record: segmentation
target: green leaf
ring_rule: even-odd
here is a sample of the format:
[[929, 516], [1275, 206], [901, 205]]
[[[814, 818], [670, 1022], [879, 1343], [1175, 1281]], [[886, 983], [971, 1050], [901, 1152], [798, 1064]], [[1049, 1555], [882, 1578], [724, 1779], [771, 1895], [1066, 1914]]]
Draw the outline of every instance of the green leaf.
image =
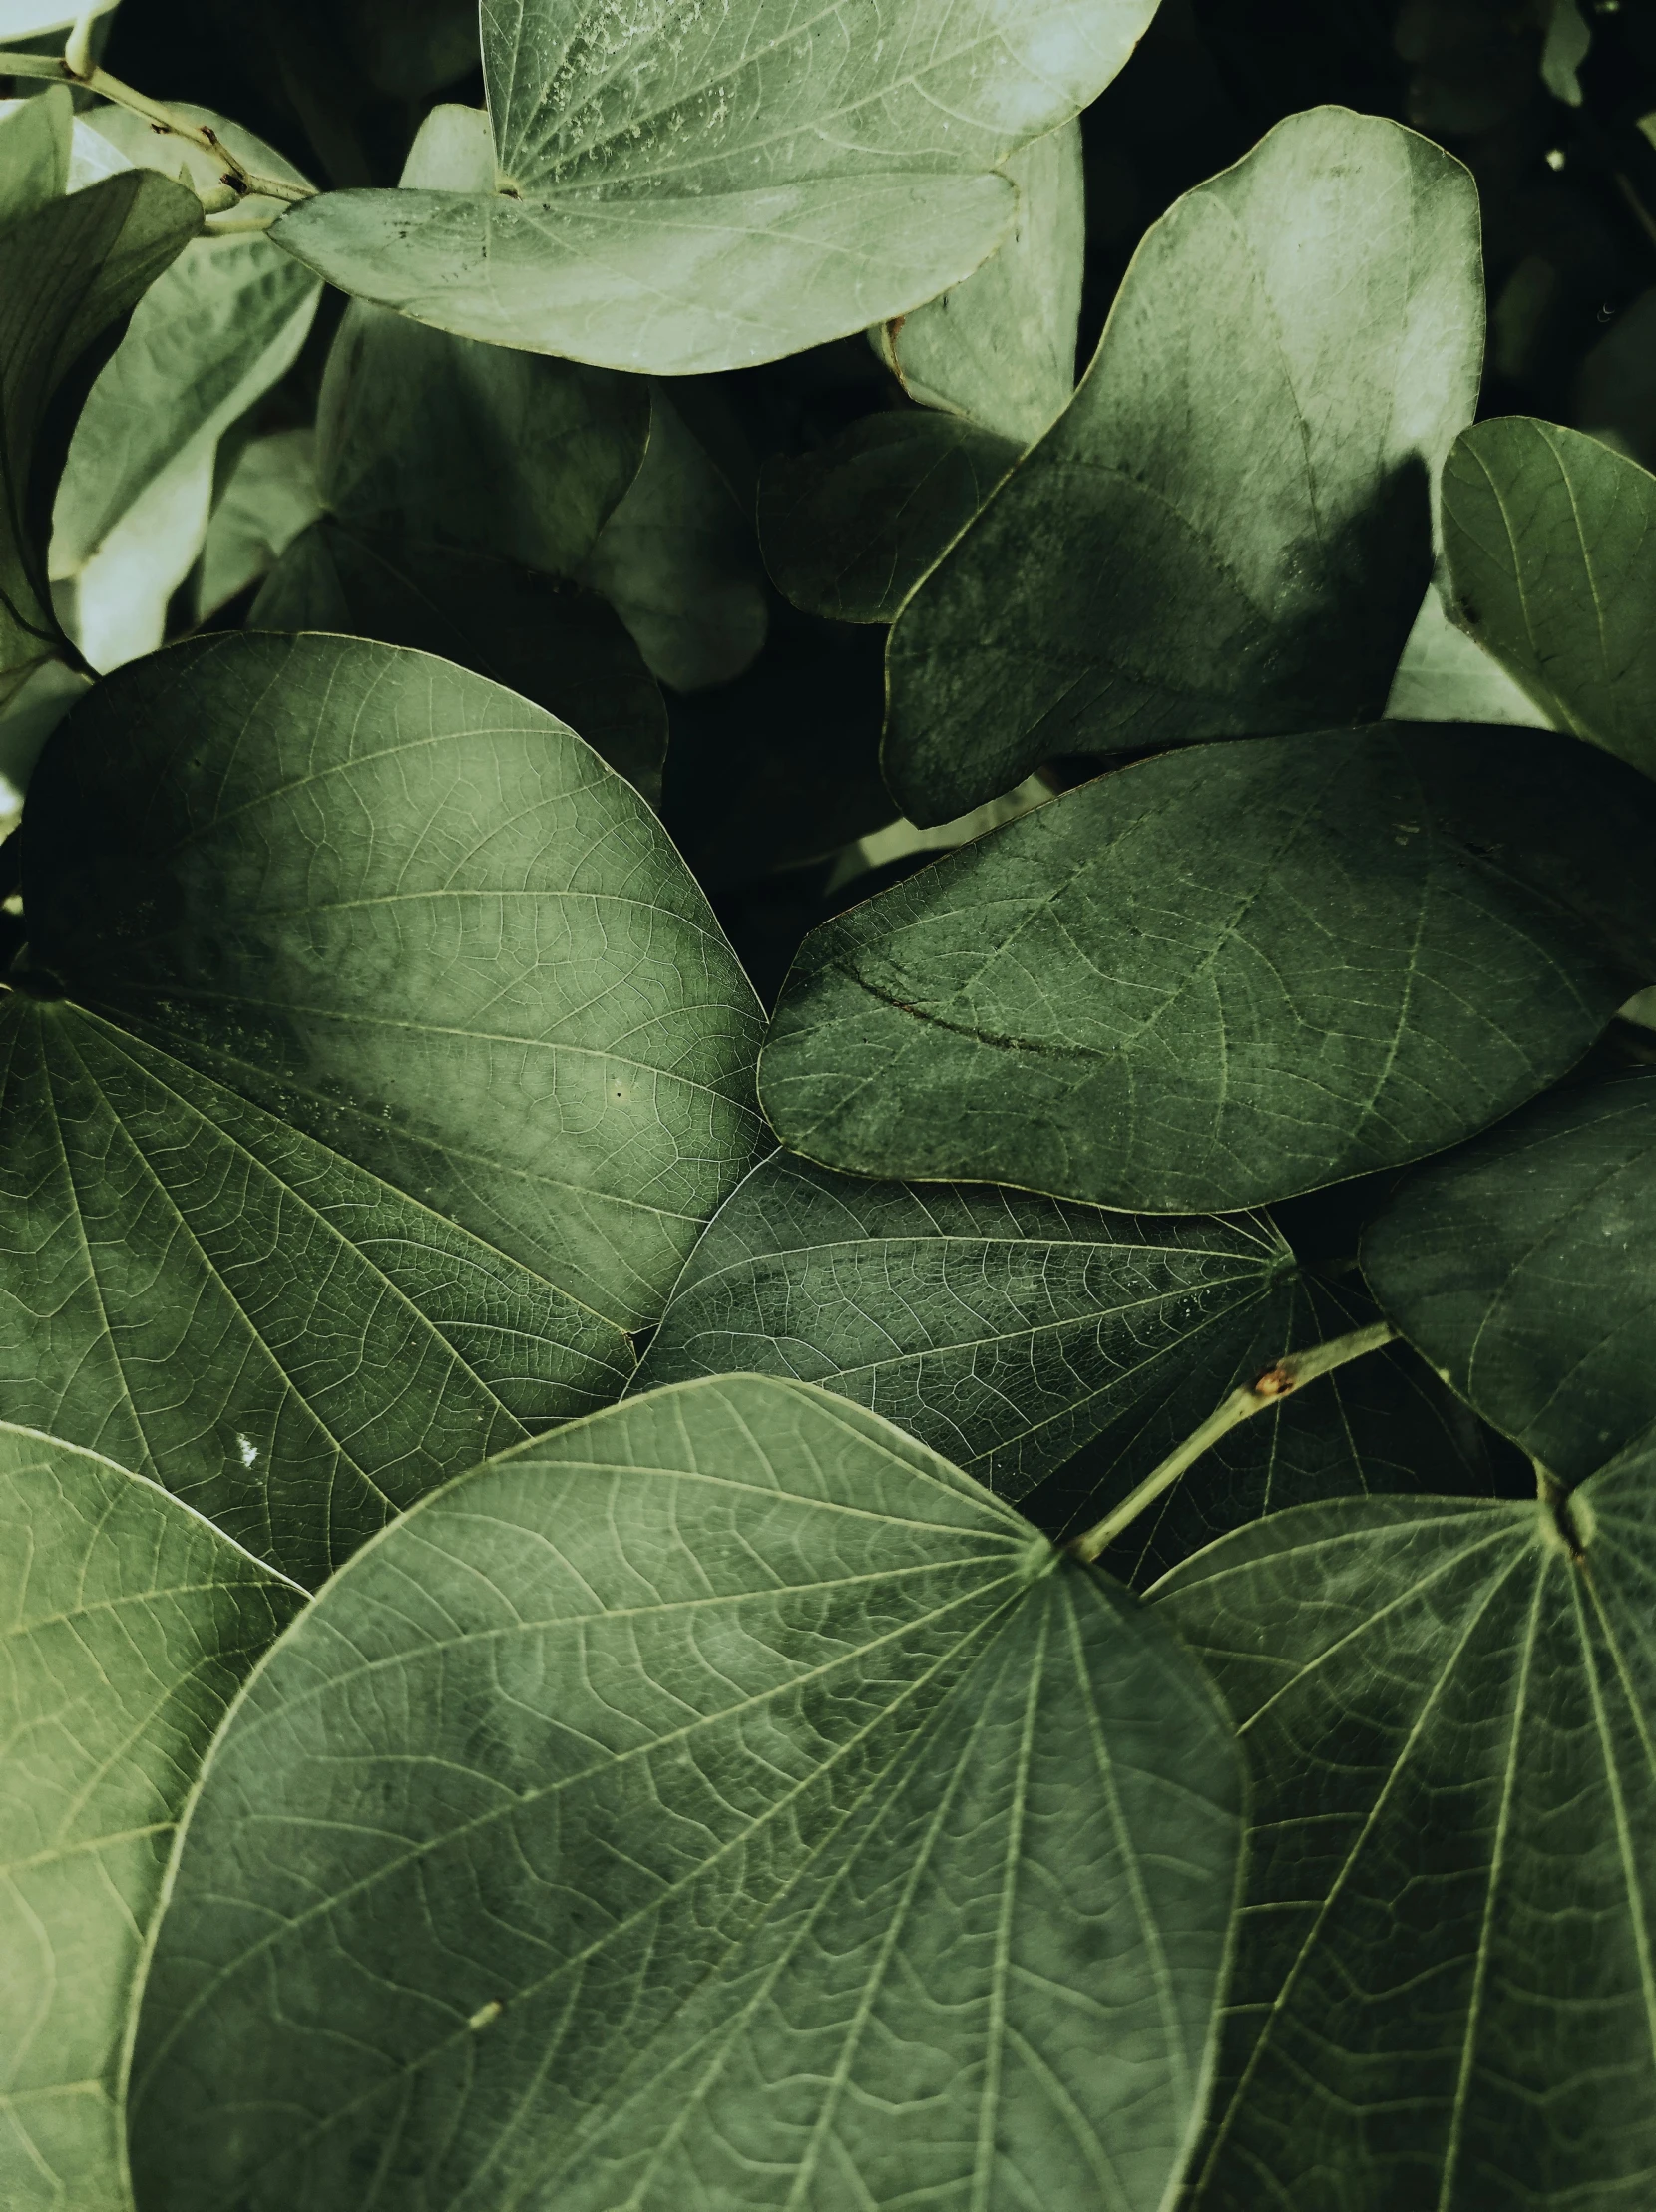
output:
[[193, 1815], [147, 1989], [135, 2068], [135, 2164], [142, 2194], [173, 2211], [355, 2212], [365, 2187], [421, 2207], [556, 2202], [563, 2212], [793, 2205], [834, 2212], [922, 2202], [955, 2212], [1095, 2203], [1152, 2212], [1168, 2199], [1198, 2112], [1233, 1895], [1239, 1786], [1233, 1745], [1197, 1672], [1169, 1636], [1103, 1577], [1061, 1558], [968, 1478], [865, 1412], [804, 1386], [740, 1376], [655, 1393], [481, 1469], [390, 1531], [339, 1577], [272, 1657], [219, 1740]]
[[1578, 1481], [1656, 1427], [1656, 1377], [1649, 1354], [1656, 1297], [1644, 1261], [1656, 1228], [1656, 1072], [1633, 1071], [1547, 1097], [1479, 1141], [1412, 1174], [1364, 1238], [1363, 1269], [1390, 1318], [1480, 1414], [1566, 1482]]
[[1656, 770], [1656, 647], [1647, 613], [1656, 585], [1656, 480], [1637, 464], [1588, 435], [1516, 416], [1480, 424], [1457, 440], [1443, 477], [1443, 526], [1458, 621], [1500, 662], [1555, 723], [1652, 775]]
[[[260, 234], [194, 238], [139, 303], [116, 351], [100, 373], [77, 423], [53, 511], [50, 573], [59, 584], [74, 581], [75, 640], [92, 665], [105, 670], [161, 645], [169, 599], [194, 564], [206, 536], [219, 439], [291, 368], [310, 330], [321, 286]], [[186, 162], [199, 191], [219, 182], [209, 158], [123, 110], [107, 109], [97, 113], [96, 133], [116, 162], [176, 176]], [[189, 121], [211, 128], [254, 173], [303, 184], [302, 176], [260, 140], [207, 109], [183, 107]], [[278, 201], [247, 200], [251, 215], [275, 211]]]
[[1391, 121], [1325, 108], [1286, 120], [1234, 168], [1185, 195], [1141, 242], [1076, 398], [916, 594], [890, 640], [886, 774], [903, 813], [921, 824], [946, 820], [1012, 786], [1044, 758], [1365, 721], [1378, 716], [1431, 571], [1430, 483], [1476, 402], [1484, 320], [1475, 186], [1456, 161]]
[[480, 553], [322, 521], [293, 541], [267, 580], [248, 617], [251, 628], [335, 631], [438, 653], [527, 697], [567, 723], [652, 802], [658, 797], [667, 737], [666, 713], [660, 692], [619, 616], [595, 593]]
[[972, 519], [1020, 455], [1019, 445], [956, 417], [907, 412], [865, 417], [827, 445], [798, 456], [778, 455], [765, 465], [759, 488], [758, 523], [766, 563], [777, 586], [803, 610], [841, 621], [890, 622], [921, 577]]
[[69, 1002], [39, 1004], [10, 992], [0, 1003], [0, 1393], [12, 1416], [115, 1456], [163, 1484], [248, 1549], [306, 1585], [317, 1583], [393, 1515], [486, 1453], [614, 1399], [633, 1366], [622, 1329], [431, 1211], [420, 1190], [372, 1175], [170, 1055]]
[[1656, 823], [1637, 777], [1549, 733], [1383, 725], [1365, 733], [1322, 733], [1174, 752], [1103, 777], [1018, 819], [813, 932], [803, 945], [775, 1016], [760, 1072], [765, 1110], [783, 1142], [810, 1158], [859, 1175], [1000, 1181], [1103, 1205], [1154, 1212], [1231, 1211], [1416, 1158], [1472, 1134], [1554, 1081], [1585, 1051], [1652, 960], [1647, 860]]
[[1427, 2204], [1446, 2212], [1512, 2212], [1642, 2204], [1656, 2163], [1656, 1963], [1648, 1937], [1656, 1902], [1648, 1843], [1656, 1813], [1649, 1716], [1656, 1703], [1650, 1597], [1656, 1566], [1656, 1463], [1635, 1455], [1594, 1476], [1561, 1516], [1541, 1505], [1373, 1500], [1306, 1508], [1245, 1529], [1186, 1564], [1158, 1588], [1159, 1607], [1212, 1671], [1241, 1729], [1253, 1786], [1249, 1868], [1213, 2122], [1188, 2200], [1193, 2211], [1380, 2212]]
[[66, 85], [49, 85], [34, 97], [0, 102], [0, 226], [21, 218], [62, 197], [68, 188], [74, 116], [73, 96]]
[[174, 1828], [212, 1734], [242, 1675], [294, 1611], [298, 1594], [162, 1491], [94, 1455], [6, 1423], [0, 1426], [0, 1738], [6, 1745], [6, 1786], [0, 1798], [0, 1987], [7, 1995], [0, 2034], [0, 2195], [10, 2212], [122, 2212], [130, 2210], [122, 2104], [129, 2029], [144, 1943], [160, 1896]]
[[196, 619], [201, 624], [271, 573], [290, 545], [319, 518], [321, 510], [315, 479], [314, 431], [307, 426], [251, 437], [244, 443], [226, 473], [222, 454], [215, 472], [215, 495], [209, 526], [192, 581]]
[[648, 448], [636, 476], [598, 538], [581, 577], [614, 605], [654, 675], [681, 692], [729, 683], [746, 669], [764, 646], [769, 618], [751, 512], [659, 384], [650, 388]]
[[467, 336], [632, 370], [689, 374], [764, 362], [907, 311], [968, 276], [1008, 231], [1017, 194], [998, 167], [1020, 147], [1068, 121], [1116, 75], [1154, 9], [1148, 0], [898, 0], [873, 27], [806, 14], [774, 0], [730, 0], [711, 10], [647, 0], [619, 16], [606, 0], [509, 0], [483, 15], [484, 58], [498, 162], [497, 190], [425, 192], [416, 203], [373, 192], [331, 193], [295, 209], [278, 224], [277, 241], [344, 289]]
[[1085, 191], [1079, 124], [1075, 122], [1029, 145], [1007, 162], [1006, 173], [1020, 189], [1019, 215], [1011, 236], [965, 283], [873, 333], [879, 350], [911, 396], [929, 407], [947, 409], [1025, 447], [1040, 437], [1067, 405], [1074, 390], [1076, 349], [1085, 255]]
[[0, 227], [0, 698], [23, 670], [52, 655], [63, 642], [46, 578], [44, 515], [60, 462], [43, 447], [53, 401], [100, 338], [128, 312], [202, 227], [201, 203], [192, 191], [155, 174], [132, 173], [110, 178]]
[[1258, 1337], [1294, 1303], [1292, 1254], [1264, 1223], [1177, 1220], [1149, 1223], [997, 1189], [876, 1183], [836, 1175], [777, 1154], [759, 1165], [721, 1207], [681, 1276], [632, 1388], [744, 1370], [816, 1382], [896, 1423], [1015, 1502], [1100, 1431], [1114, 1456], [1148, 1429], [1167, 1438], [1153, 1458], [1191, 1432], [1233, 1386]]

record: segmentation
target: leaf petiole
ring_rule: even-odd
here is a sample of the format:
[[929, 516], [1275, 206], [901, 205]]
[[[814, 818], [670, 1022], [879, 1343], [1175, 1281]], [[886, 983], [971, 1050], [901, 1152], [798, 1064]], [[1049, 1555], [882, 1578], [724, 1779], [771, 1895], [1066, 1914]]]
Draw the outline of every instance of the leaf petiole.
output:
[[0, 50], [0, 75], [48, 80], [77, 86], [144, 118], [155, 130], [183, 139], [219, 165], [222, 181], [240, 199], [256, 195], [295, 204], [315, 195], [314, 187], [291, 181], [255, 175], [209, 127], [197, 125], [132, 88], [94, 63], [84, 70], [76, 69], [69, 58]]
[[1091, 1563], [1204, 1453], [1244, 1420], [1277, 1404], [1310, 1381], [1393, 1340], [1397, 1332], [1390, 1322], [1382, 1321], [1287, 1356], [1248, 1384], [1239, 1387], [1120, 1503], [1093, 1526], [1069, 1542], [1068, 1550], [1081, 1561]]

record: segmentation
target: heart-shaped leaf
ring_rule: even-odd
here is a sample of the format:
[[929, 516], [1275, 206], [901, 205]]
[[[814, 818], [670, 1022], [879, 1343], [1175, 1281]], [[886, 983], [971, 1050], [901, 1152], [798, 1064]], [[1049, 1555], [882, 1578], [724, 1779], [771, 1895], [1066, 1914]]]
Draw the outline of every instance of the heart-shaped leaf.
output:
[[1430, 485], [1475, 404], [1484, 324], [1476, 193], [1469, 175], [1438, 148], [1387, 120], [1326, 108], [1286, 120], [1238, 165], [1185, 196], [1142, 241], [1076, 398], [916, 594], [891, 636], [886, 774], [903, 812], [918, 823], [941, 822], [1009, 788], [1046, 757], [1362, 721], [1378, 716], [1431, 571]]
[[160, 1895], [173, 1832], [211, 1736], [243, 1674], [295, 1610], [301, 1595], [158, 1488], [95, 1455], [7, 1424], [0, 1426], [0, 1740], [5, 1744], [5, 1787], [0, 1793], [0, 2197], [11, 2212], [130, 2212], [122, 2100], [130, 2025], [142, 1952]]
[[965, 283], [873, 332], [878, 349], [912, 397], [929, 407], [943, 408], [1025, 447], [1042, 435], [1073, 395], [1085, 254], [1085, 184], [1079, 123], [1075, 122], [1029, 145], [1004, 165], [1020, 192], [1019, 214], [1011, 235]]
[[393, 1511], [494, 1447], [615, 1395], [632, 1365], [624, 1332], [654, 1319], [701, 1225], [750, 1163], [758, 1125], [750, 1097], [758, 1009], [699, 893], [642, 800], [561, 724], [496, 685], [423, 655], [346, 639], [239, 634], [185, 644], [106, 680], [57, 734], [38, 769], [22, 834], [28, 964], [12, 980], [58, 1001], [5, 1000], [16, 1110], [4, 1118], [7, 1399], [85, 1443], [117, 1448], [305, 1580], [315, 1580]]
[[1574, 1482], [1648, 1435], [1656, 1424], [1656, 1366], [1650, 1357], [1656, 1293], [1643, 1261], [1656, 1230], [1656, 1071], [1636, 1071], [1550, 1095], [1480, 1140], [1411, 1175], [1363, 1240], [1363, 1269], [1389, 1316], [1479, 1413], [1565, 1482]]
[[51, 405], [96, 344], [175, 260], [202, 226], [202, 204], [193, 191], [154, 173], [128, 172], [36, 208], [0, 229], [0, 701], [21, 673], [55, 653], [64, 638], [52, 609], [45, 560], [50, 504], [72, 423], [50, 424]]
[[189, 1827], [147, 1988], [135, 2067], [135, 2162], [141, 2201], [189, 2212], [233, 2202], [245, 2212], [356, 2212], [365, 2183], [428, 2209], [509, 2202], [672, 2212], [689, 2203], [849, 2212], [906, 2202], [988, 2212], [1098, 2201], [1146, 2212], [1167, 2202], [1197, 2115], [1233, 1895], [1239, 1785], [1232, 1742], [1196, 1670], [1169, 1636], [1106, 1578], [1061, 1557], [972, 1481], [870, 1414], [804, 1385], [741, 1376], [655, 1392], [494, 1463], [429, 1502], [351, 1563], [273, 1656], [218, 1742]]
[[1067, 122], [1113, 78], [1154, 10], [1150, 0], [895, 0], [871, 26], [766, 0], [725, 0], [716, 10], [645, 0], [620, 16], [607, 0], [510, 0], [483, 13], [484, 58], [498, 165], [496, 191], [336, 192], [304, 203], [278, 224], [277, 241], [344, 289], [464, 335], [633, 370], [689, 374], [762, 362], [905, 312], [967, 276], [1003, 238], [1016, 214], [1016, 190], [998, 167], [1020, 147]]
[[811, 1158], [858, 1175], [998, 1180], [1093, 1203], [1153, 1212], [1232, 1211], [1443, 1149], [1523, 1103], [1579, 1059], [1656, 954], [1646, 883], [1656, 817], [1635, 774], [1549, 733], [1383, 725], [1367, 733], [1325, 733], [1178, 751], [1098, 779], [1005, 826], [814, 931], [798, 955], [762, 1057], [761, 1095], [782, 1142]]
[[1178, 1569], [1157, 1591], [1162, 1610], [1214, 1673], [1242, 1733], [1252, 1781], [1252, 1839], [1215, 2113], [1187, 2200], [1195, 2211], [1390, 2212], [1409, 2204], [1455, 2212], [1639, 2203], [1656, 2159], [1656, 1964], [1649, 1933], [1656, 1904], [1649, 1840], [1656, 1818], [1650, 1715], [1656, 1704], [1650, 1593], [1656, 1572], [1656, 1461], [1635, 1455], [1595, 1475], [1567, 1508], [1371, 1499], [1305, 1508], [1241, 1531]]
[[250, 628], [333, 631], [432, 652], [505, 685], [558, 716], [654, 803], [668, 736], [661, 693], [618, 614], [594, 592], [463, 547], [418, 542], [396, 531], [370, 532], [325, 519], [293, 540], [267, 579], [248, 617]]
[[[1105, 1458], [1135, 1455], [1139, 1474], [1201, 1422], [1295, 1303], [1293, 1255], [1266, 1224], [1207, 1220], [1146, 1222], [993, 1188], [875, 1183], [833, 1174], [778, 1153], [757, 1167], [724, 1204], [684, 1269], [632, 1388], [738, 1371], [770, 1372], [820, 1384], [878, 1412], [1016, 1502], [1101, 1431]], [[1272, 1362], [1267, 1352], [1253, 1359], [1250, 1376]]]
[[1488, 421], [1462, 434], [1450, 456], [1442, 483], [1444, 535], [1458, 619], [1557, 724], [1656, 775], [1656, 639], [1648, 616], [1656, 586], [1656, 477], [1594, 438], [1545, 422], [1516, 416]]
[[960, 418], [916, 411], [865, 417], [828, 445], [797, 457], [780, 455], [766, 465], [759, 490], [758, 524], [767, 566], [778, 586], [798, 607], [829, 619], [860, 622], [891, 622], [914, 586], [970, 521], [1019, 457], [1019, 445]]

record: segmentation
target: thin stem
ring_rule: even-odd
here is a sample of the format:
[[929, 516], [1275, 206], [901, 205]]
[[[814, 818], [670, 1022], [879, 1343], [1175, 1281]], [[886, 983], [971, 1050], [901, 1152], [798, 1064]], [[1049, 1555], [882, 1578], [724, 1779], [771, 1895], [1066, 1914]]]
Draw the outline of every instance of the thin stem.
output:
[[208, 156], [218, 166], [221, 182], [240, 197], [269, 197], [294, 205], [316, 194], [312, 186], [286, 180], [268, 178], [252, 173], [210, 127], [195, 124], [144, 95], [95, 65], [80, 73], [65, 58], [0, 50], [0, 75], [50, 80], [75, 85], [144, 118], [157, 132], [178, 137]]
[[1246, 1419], [1277, 1404], [1310, 1381], [1394, 1339], [1397, 1332], [1389, 1322], [1381, 1321], [1346, 1335], [1291, 1354], [1246, 1385], [1239, 1387], [1114, 1509], [1090, 1529], [1070, 1541], [1068, 1550], [1083, 1562], [1094, 1562], [1116, 1538], [1182, 1475], [1194, 1461]]

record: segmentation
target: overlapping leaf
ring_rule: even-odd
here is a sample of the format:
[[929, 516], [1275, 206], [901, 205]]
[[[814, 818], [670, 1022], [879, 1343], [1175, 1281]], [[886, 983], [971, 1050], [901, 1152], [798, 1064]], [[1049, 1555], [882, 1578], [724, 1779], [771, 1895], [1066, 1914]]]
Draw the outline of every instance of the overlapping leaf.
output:
[[829, 445], [800, 456], [778, 456], [767, 465], [759, 487], [758, 522], [767, 565], [779, 588], [800, 608], [833, 620], [891, 622], [914, 586], [979, 509], [1019, 456], [1019, 445], [958, 417], [907, 412], [866, 417]]
[[897, 0], [873, 20], [836, 11], [803, 14], [778, 0], [730, 0], [714, 10], [649, 0], [621, 14], [604, 0], [510, 0], [483, 15], [484, 56], [498, 166], [495, 190], [423, 192], [415, 203], [374, 192], [331, 193], [297, 208], [277, 226], [281, 244], [347, 290], [465, 335], [634, 370], [700, 372], [764, 361], [905, 312], [964, 278], [1005, 236], [1017, 210], [1016, 187], [997, 170], [1010, 154], [1065, 123], [1114, 77], [1154, 10], [1147, 0]]
[[1656, 1891], [1648, 1840], [1656, 1817], [1656, 1769], [1648, 1725], [1656, 1694], [1650, 1597], [1656, 1582], [1656, 1462], [1634, 1454], [1592, 1477], [1561, 1514], [1539, 1504], [1467, 1508], [1446, 1500], [1372, 1500], [1306, 1508], [1242, 1531], [1188, 1563], [1159, 1588], [1160, 1606], [1219, 1681], [1243, 1734], [1254, 1792], [1249, 1869], [1214, 2117], [1189, 2199], [1194, 2211], [1389, 2212], [1408, 2203], [1467, 2212], [1643, 2204], [1656, 2177], [1656, 1967], [1649, 1936]]
[[756, 1168], [723, 1205], [684, 1270], [632, 1388], [721, 1373], [761, 1371], [818, 1383], [886, 1417], [1016, 1502], [1101, 1431], [1109, 1457], [1120, 1458], [1148, 1431], [1167, 1450], [1206, 1417], [1294, 1301], [1292, 1254], [1265, 1224], [1205, 1220], [1150, 1223], [997, 1189], [876, 1183], [843, 1177], [778, 1154]]
[[1085, 250], [1085, 188], [1078, 122], [1032, 143], [1005, 165], [1021, 195], [1018, 217], [1011, 235], [966, 282], [873, 333], [879, 349], [909, 393], [922, 403], [963, 417], [1022, 446], [1037, 440], [1068, 403], [1074, 387]]
[[1327, 108], [1287, 119], [1236, 167], [1187, 194], [1142, 241], [1075, 401], [1012, 476], [908, 606], [891, 639], [886, 774], [903, 812], [920, 823], [943, 821], [1011, 787], [1045, 757], [1364, 721], [1378, 715], [1431, 571], [1430, 483], [1476, 400], [1483, 328], [1477, 201], [1470, 177], [1439, 149], [1386, 120]]
[[10, 223], [61, 197], [68, 188], [73, 127], [73, 97], [67, 86], [47, 86], [37, 97], [0, 102], [0, 224]]
[[64, 640], [51, 606], [45, 559], [50, 501], [71, 425], [60, 425], [55, 457], [42, 449], [52, 403], [93, 349], [202, 228], [202, 208], [195, 193], [159, 175], [133, 172], [103, 180], [64, 199], [54, 199], [0, 228], [0, 700], [25, 670], [54, 653]]
[[141, 1953], [160, 1894], [174, 1828], [213, 1731], [246, 1669], [294, 1611], [300, 1595], [159, 1489], [96, 1456], [8, 1424], [0, 1426], [0, 1738], [6, 1749], [0, 1813], [0, 2195], [10, 2212], [129, 2212], [122, 2091]]
[[1481, 423], [1458, 440], [1444, 474], [1443, 529], [1458, 618], [1555, 722], [1641, 768], [1656, 774], [1656, 645], [1647, 613], [1656, 589], [1656, 478], [1595, 438], [1549, 423], [1516, 416]]
[[1415, 1158], [1470, 1135], [1554, 1081], [1584, 1052], [1656, 952], [1646, 884], [1653, 819], [1641, 778], [1551, 733], [1383, 725], [1365, 733], [1324, 733], [1180, 751], [1101, 778], [1008, 825], [820, 928], [805, 942], [778, 1008], [760, 1073], [765, 1108], [785, 1145], [854, 1174], [1000, 1180], [1073, 1199], [1152, 1212], [1230, 1211]]
[[802, 1385], [746, 1376], [658, 1391], [493, 1464], [431, 1501], [353, 1562], [274, 1655], [219, 1741], [191, 1821], [147, 1990], [135, 2069], [135, 2164], [145, 2205], [355, 2212], [365, 2181], [428, 2209], [511, 2202], [674, 2212], [688, 2202], [846, 2212], [919, 2199], [954, 2212], [1101, 2201], [1135, 2212], [1166, 2203], [1198, 2110], [1232, 1898], [1238, 1780], [1229, 1736], [1187, 1657], [1114, 1585], [1056, 1554], [967, 1477], [862, 1410]]
[[1646, 1261], [1656, 1232], [1656, 1071], [1638, 1071], [1550, 1095], [1477, 1142], [1412, 1174], [1364, 1240], [1364, 1271], [1391, 1318], [1483, 1417], [1568, 1483], [1578, 1481], [1656, 1428], [1656, 1365], [1651, 1356], [1656, 1297]]

